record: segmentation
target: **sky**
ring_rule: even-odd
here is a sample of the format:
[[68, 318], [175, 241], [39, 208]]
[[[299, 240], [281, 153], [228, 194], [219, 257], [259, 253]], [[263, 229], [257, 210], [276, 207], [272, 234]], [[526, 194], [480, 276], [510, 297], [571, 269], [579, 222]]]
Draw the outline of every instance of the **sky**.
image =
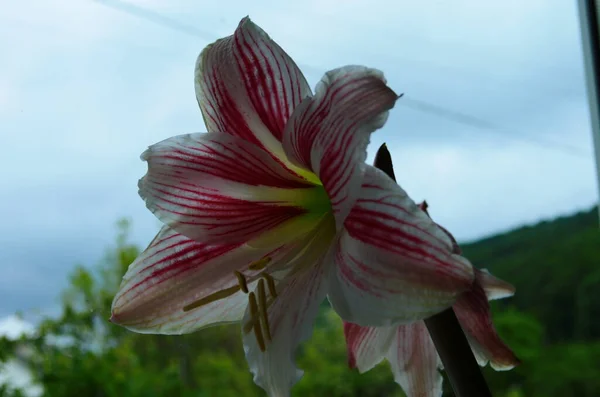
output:
[[15, 312], [51, 312], [74, 264], [94, 265], [115, 238], [115, 222], [124, 215], [132, 220], [132, 241], [145, 247], [160, 225], [137, 195], [137, 180], [147, 171], [139, 156], [148, 145], [177, 134], [205, 131], [194, 94], [193, 69], [198, 52], [214, 40], [232, 33], [240, 19], [248, 15], [296, 60], [313, 88], [325, 71], [351, 63], [382, 69], [394, 91], [405, 93], [391, 113], [387, 125], [372, 136], [368, 161], [385, 141], [393, 155], [398, 182], [417, 201], [428, 200], [432, 216], [464, 242], [522, 225], [592, 207], [598, 198], [577, 15], [575, 2], [506, 0], [501, 2], [458, 1], [306, 0], [295, 2], [226, 0], [215, 2], [144, 0], [25, 0], [7, 4], [0, 15], [0, 134], [4, 150], [0, 159], [2, 172], [0, 216], [6, 225], [0, 229], [0, 318]]

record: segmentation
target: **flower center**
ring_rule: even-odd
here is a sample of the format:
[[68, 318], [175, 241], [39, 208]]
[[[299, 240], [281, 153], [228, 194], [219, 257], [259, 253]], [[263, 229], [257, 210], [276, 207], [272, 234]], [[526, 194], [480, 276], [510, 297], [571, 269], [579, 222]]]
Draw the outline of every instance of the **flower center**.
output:
[[[275, 301], [278, 296], [275, 279], [272, 274], [282, 273], [284, 278], [307, 270], [321, 259], [327, 252], [335, 235], [335, 220], [332, 213], [327, 213], [314, 223], [313, 229], [300, 239], [275, 260], [270, 256], [266, 256], [249, 264], [247, 269], [255, 274], [248, 276], [239, 271], [234, 271], [237, 281], [237, 285], [219, 290], [184, 307], [183, 311], [189, 311], [231, 296], [240, 291], [248, 296], [249, 318], [243, 326], [244, 333], [254, 332], [258, 346], [263, 353], [266, 349], [267, 343], [271, 341], [272, 337], [268, 314], [268, 310]], [[249, 283], [258, 280], [255, 291], [249, 291]]]
[[[256, 248], [275, 247], [285, 247], [283, 253], [275, 259], [268, 255], [249, 264], [248, 269], [254, 274], [248, 276], [238, 270], [234, 271], [238, 284], [217, 291], [185, 306], [182, 311], [189, 311], [229, 297], [241, 291], [248, 296], [249, 318], [243, 326], [244, 333], [254, 332], [259, 349], [263, 352], [272, 338], [268, 310], [277, 298], [276, 281], [272, 274], [281, 273], [284, 278], [306, 270], [319, 261], [327, 252], [336, 234], [335, 221], [329, 197], [316, 175], [311, 174], [316, 183], [312, 188], [282, 192], [296, 204], [306, 210], [305, 214], [247, 243], [248, 245]], [[258, 280], [254, 291], [249, 291], [248, 284]]]

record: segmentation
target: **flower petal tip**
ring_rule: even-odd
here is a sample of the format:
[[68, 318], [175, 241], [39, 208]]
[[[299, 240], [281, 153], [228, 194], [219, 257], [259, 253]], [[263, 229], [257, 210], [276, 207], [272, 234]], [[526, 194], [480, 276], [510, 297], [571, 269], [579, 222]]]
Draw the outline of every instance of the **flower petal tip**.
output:
[[111, 310], [111, 315], [109, 319], [107, 320], [111, 323], [117, 325], [121, 325], [121, 322], [119, 321], [119, 317], [117, 313], [116, 314], [114, 310], [112, 312]]
[[486, 269], [480, 269], [478, 272], [478, 278], [489, 300], [494, 300], [506, 298], [511, 297], [515, 294], [516, 290], [515, 286], [505, 281], [494, 276]]
[[491, 368], [495, 370], [496, 371], [509, 371], [522, 364], [522, 361], [517, 357], [513, 355], [510, 361], [501, 362], [497, 362], [491, 361], [490, 364]]
[[151, 147], [149, 147], [140, 155], [140, 159], [143, 161], [148, 161], [149, 157], [150, 157]]

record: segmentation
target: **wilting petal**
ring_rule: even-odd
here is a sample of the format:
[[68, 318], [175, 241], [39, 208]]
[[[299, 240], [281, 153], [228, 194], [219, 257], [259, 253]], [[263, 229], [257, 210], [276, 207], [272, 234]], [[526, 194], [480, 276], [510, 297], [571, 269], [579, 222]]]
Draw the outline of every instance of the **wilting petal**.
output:
[[494, 276], [486, 269], [480, 269], [477, 275], [479, 279], [481, 285], [484, 290], [488, 300], [494, 300], [501, 299], [513, 296], [515, 292], [515, 287], [509, 283]]
[[473, 268], [469, 261], [453, 252], [452, 241], [407, 195], [402, 189], [380, 170], [366, 165], [365, 178], [358, 198], [345, 223], [345, 230], [341, 233], [335, 254], [335, 263], [329, 282], [329, 299], [333, 307], [344, 320], [364, 326], [381, 326], [410, 322], [426, 318], [451, 306], [460, 294], [470, 288], [474, 280]]
[[[488, 300], [500, 299], [513, 296], [515, 292], [515, 288], [509, 283], [495, 277], [486, 269], [481, 269], [477, 276], [480, 278], [480, 282], [484, 289]], [[453, 253], [461, 255], [462, 251], [453, 235], [446, 229], [438, 224], [436, 225], [449, 237], [453, 245]], [[428, 210], [428, 204], [424, 201], [417, 206], [426, 213], [430, 217]]]
[[[263, 150], [239, 138], [219, 133], [178, 135], [151, 146], [141, 157], [148, 162], [148, 172], [139, 184], [140, 193], [148, 208], [163, 222], [186, 237], [203, 242], [245, 242], [265, 232], [287, 224], [293, 220], [302, 223], [307, 219], [301, 216], [307, 212], [302, 206], [303, 202], [313, 201], [317, 190], [321, 191], [322, 201], [328, 200], [320, 188], [311, 187], [284, 170]], [[295, 225], [294, 230], [304, 230], [301, 226]]]
[[368, 371], [381, 362], [385, 357], [390, 347], [390, 344], [397, 331], [397, 327], [393, 326], [389, 327], [363, 327], [352, 323], [344, 322], [344, 333], [347, 345], [348, 361], [349, 368], [358, 368], [360, 373]]
[[395, 380], [402, 388], [408, 397], [442, 397], [442, 376], [438, 370], [441, 366], [441, 362], [424, 322], [418, 321], [411, 325], [399, 326], [390, 346], [387, 356], [390, 363]]
[[362, 182], [362, 170], [361, 165], [366, 159], [366, 149], [372, 132], [382, 127], [387, 119], [388, 111], [394, 106], [397, 96], [387, 85], [382, 73], [378, 70], [357, 66], [349, 66], [328, 72], [317, 86], [315, 97], [305, 99], [295, 110], [285, 130], [283, 143], [285, 152], [292, 162], [301, 167], [312, 170], [321, 180], [329, 196], [339, 229], [350, 210]]
[[[164, 226], [146, 250], [130, 265], [112, 305], [112, 321], [132, 330], [145, 333], [182, 334], [215, 324], [240, 321], [247, 304], [247, 296], [239, 291], [235, 270], [245, 272], [250, 277], [256, 278], [256, 274], [248, 270], [248, 265], [264, 256], [267, 252], [250, 248], [239, 244], [201, 244], [187, 238]], [[184, 311], [184, 307], [224, 290], [232, 293], [220, 292], [223, 298], [189, 311]]]
[[294, 108], [306, 97], [311, 95], [311, 90], [300, 70], [289, 56], [259, 27], [248, 18], [244, 18], [233, 35], [219, 40], [206, 48], [199, 56], [196, 64], [195, 77], [196, 96], [209, 132], [220, 132], [234, 135], [276, 153], [281, 153], [281, 141], [284, 128]]
[[[453, 248], [453, 253], [460, 255], [462, 254], [462, 251], [458, 244], [458, 243], [454, 237], [447, 229], [436, 223], [439, 228], [445, 233], [452, 242]], [[423, 211], [431, 218], [428, 212], [428, 205], [424, 200], [422, 203], [417, 206]]]
[[324, 280], [325, 270], [322, 264], [318, 264], [309, 269], [290, 278], [281, 284], [276, 298], [267, 310], [269, 327], [272, 340], [268, 341], [263, 323], [247, 311], [242, 324], [248, 324], [252, 318], [258, 321], [254, 324], [263, 324], [260, 335], [266, 346], [266, 351], [262, 352], [255, 332], [244, 333], [243, 337], [247, 361], [251, 371], [254, 375], [254, 382], [265, 390], [270, 397], [285, 397], [290, 395], [291, 388], [301, 377], [303, 372], [295, 367], [295, 356], [298, 345], [309, 338], [318, 312], [319, 306], [325, 296], [325, 284]]
[[438, 370], [441, 366], [441, 362], [423, 320], [409, 325], [385, 327], [363, 327], [349, 323], [344, 323], [344, 331], [347, 343], [349, 366], [358, 369], [362, 373], [371, 369], [385, 358], [389, 360], [395, 381], [402, 387], [408, 397], [436, 397], [441, 396], [442, 377]]
[[509, 370], [519, 364], [519, 361], [512, 351], [499, 337], [494, 327], [491, 316], [489, 303], [484, 290], [484, 284], [490, 280], [489, 275], [481, 271], [476, 271], [476, 280], [471, 290], [465, 293], [459, 298], [454, 306], [454, 310], [461, 325], [464, 330], [475, 355], [480, 365], [485, 366], [489, 360], [491, 367], [497, 370]]

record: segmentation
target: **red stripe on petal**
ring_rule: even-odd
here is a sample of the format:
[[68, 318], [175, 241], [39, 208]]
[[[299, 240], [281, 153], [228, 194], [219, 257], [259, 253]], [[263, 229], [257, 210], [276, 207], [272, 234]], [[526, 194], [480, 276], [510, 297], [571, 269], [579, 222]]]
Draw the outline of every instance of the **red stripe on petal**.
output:
[[348, 322], [344, 322], [344, 334], [346, 341], [348, 357], [348, 364], [350, 368], [358, 368], [361, 373], [368, 371], [384, 359], [396, 329], [395, 327], [364, 327]]
[[264, 251], [243, 248], [240, 244], [202, 244], [191, 240], [164, 226], [161, 231], [145, 251], [132, 263], [123, 279], [122, 285], [113, 302], [111, 321], [141, 332], [168, 333], [184, 333], [219, 322], [239, 321], [244, 310], [246, 298], [239, 300], [240, 296], [233, 295], [229, 298], [209, 304], [193, 311], [184, 312], [182, 307], [222, 289], [238, 285], [233, 270], [247, 270], [248, 264], [264, 255]]
[[437, 369], [441, 367], [441, 362], [429, 333], [423, 321], [419, 321], [409, 325], [398, 327], [387, 355], [395, 380], [402, 388], [408, 397], [442, 397], [442, 376]]
[[236, 69], [233, 62], [231, 51], [232, 36], [220, 40], [207, 47], [200, 55], [197, 62], [195, 75], [196, 83], [196, 94], [199, 105], [202, 111], [207, 128], [209, 132], [218, 132], [227, 133], [244, 139], [256, 145], [262, 146], [261, 140], [257, 136], [255, 132], [250, 126], [252, 114], [247, 113], [249, 109], [245, 94], [227, 82], [227, 78], [231, 79], [236, 77]]
[[196, 97], [201, 108], [208, 131], [229, 134], [243, 139], [268, 151], [281, 167], [289, 170], [287, 159], [280, 158], [275, 154], [283, 151], [281, 147], [282, 132], [293, 110], [305, 96], [311, 96], [311, 90], [300, 70], [290, 57], [263, 31], [248, 19], [244, 18], [232, 36], [224, 38], [208, 46], [200, 55], [196, 63], [195, 78]]
[[440, 276], [438, 279], [443, 285], [453, 279], [459, 283], [464, 283], [466, 274], [457, 267], [457, 258], [451, 238], [421, 210], [414, 203], [403, 190], [380, 171], [373, 167], [368, 166], [360, 195], [345, 223], [345, 228], [352, 237], [372, 247], [397, 257], [397, 262], [409, 261], [413, 263], [421, 263], [422, 268]]
[[277, 44], [270, 39], [266, 33], [247, 18], [244, 18], [240, 23], [234, 35], [233, 42], [234, 55], [237, 60], [238, 71], [243, 81], [251, 103], [254, 109], [263, 123], [276, 138], [281, 141], [284, 128], [292, 112], [304, 97], [312, 95], [310, 89], [304, 77], [295, 63]]
[[362, 181], [362, 165], [366, 158], [366, 149], [371, 133], [384, 125], [388, 110], [394, 106], [397, 96], [386, 84], [381, 72], [373, 69], [350, 66], [328, 72], [317, 87], [316, 95], [303, 101], [296, 109], [289, 121], [284, 134], [284, 148], [289, 158], [298, 165], [312, 170], [321, 180], [330, 199], [336, 220], [340, 228], [352, 205]]
[[472, 348], [477, 356], [480, 360], [480, 365], [485, 365], [488, 360], [493, 368], [503, 370], [512, 368], [520, 363], [519, 359], [515, 355], [512, 351], [501, 339], [497, 333], [492, 321], [490, 308], [487, 297], [482, 284], [484, 276], [478, 269], [476, 272], [476, 281], [471, 290], [465, 293], [459, 298], [454, 306], [457, 317], [468, 338]]
[[[265, 152], [242, 139], [217, 133], [176, 136], [151, 147], [142, 156], [148, 163], [148, 173], [139, 183], [140, 194], [145, 200], [148, 207], [161, 220], [179, 232], [198, 241], [237, 242], [246, 241], [283, 223], [307, 213], [305, 209], [285, 200], [296, 200], [303, 195], [312, 194], [311, 185], [289, 173]], [[277, 199], [290, 188], [294, 194], [286, 194], [287, 199]]]
[[381, 171], [365, 164], [364, 183], [352, 210], [345, 222], [332, 258], [335, 264], [330, 281], [329, 298], [334, 308], [343, 319], [364, 326], [379, 326], [424, 319], [452, 305], [461, 293], [470, 289], [473, 282], [473, 268], [466, 259], [454, 254], [451, 240], [406, 194], [397, 184]]
[[176, 136], [152, 146], [144, 155], [144, 159], [151, 161], [151, 165], [164, 166], [163, 172], [170, 171], [176, 174], [178, 170], [183, 172], [188, 171], [195, 171], [227, 180], [255, 186], [267, 186], [281, 188], [300, 188], [312, 186], [303, 179], [283, 167], [266, 152], [242, 140], [222, 134], [212, 134], [192, 134]]

